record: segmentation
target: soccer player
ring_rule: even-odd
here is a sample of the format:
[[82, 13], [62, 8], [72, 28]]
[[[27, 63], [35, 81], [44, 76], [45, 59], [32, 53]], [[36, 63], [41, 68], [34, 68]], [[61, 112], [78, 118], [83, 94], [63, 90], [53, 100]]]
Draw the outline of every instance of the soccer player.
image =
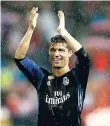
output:
[[[52, 72], [50, 73], [46, 70], [38, 65], [32, 60], [27, 57], [26, 55], [29, 48], [30, 42], [34, 29], [35, 29], [38, 16], [38, 8], [34, 7], [31, 12], [29, 27], [26, 33], [18, 46], [18, 47], [15, 54], [15, 58], [14, 58], [16, 63], [19, 68], [34, 86], [38, 92], [39, 106], [38, 118], [38, 122], [37, 126], [81, 126], [81, 111], [82, 113], [83, 104], [85, 96], [85, 92], [88, 78], [90, 63], [90, 61], [89, 57], [87, 53], [84, 49], [81, 44], [70, 35], [65, 28], [65, 19], [64, 14], [62, 11], [58, 11], [59, 23], [57, 30], [60, 34], [51, 38], [51, 43], [49, 49], [49, 53], [51, 66], [51, 70]], [[77, 57], [77, 61], [76, 66], [72, 69], [69, 68], [69, 60], [74, 52]]]

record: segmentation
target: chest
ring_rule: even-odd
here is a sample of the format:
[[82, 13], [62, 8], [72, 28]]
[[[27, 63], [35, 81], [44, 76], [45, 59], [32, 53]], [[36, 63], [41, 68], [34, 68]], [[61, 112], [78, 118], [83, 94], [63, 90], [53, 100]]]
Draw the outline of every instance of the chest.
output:
[[42, 82], [42, 85], [40, 89], [40, 100], [48, 104], [54, 105], [58, 105], [66, 102], [67, 101], [72, 101], [73, 99], [75, 100], [77, 89], [76, 80], [75, 82], [75, 77], [71, 74], [61, 77], [55, 77], [51, 75], [44, 78]]

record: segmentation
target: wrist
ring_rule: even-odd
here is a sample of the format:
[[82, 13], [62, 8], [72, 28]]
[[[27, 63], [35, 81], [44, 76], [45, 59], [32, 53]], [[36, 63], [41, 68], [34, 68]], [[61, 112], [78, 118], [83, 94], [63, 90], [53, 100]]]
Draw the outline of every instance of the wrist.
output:
[[64, 37], [67, 33], [67, 30], [65, 29], [60, 30], [59, 33], [62, 34], [60, 35]]
[[35, 28], [30, 26], [28, 28], [29, 31], [34, 31]]

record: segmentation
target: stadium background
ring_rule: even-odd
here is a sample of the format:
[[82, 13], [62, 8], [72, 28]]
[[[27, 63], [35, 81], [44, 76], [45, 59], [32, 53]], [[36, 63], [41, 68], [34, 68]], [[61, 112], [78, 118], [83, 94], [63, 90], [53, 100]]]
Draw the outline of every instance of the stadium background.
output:
[[[41, 2], [35, 1], [2, 1], [1, 4], [1, 73], [2, 71], [1, 80], [1, 126], [36, 126], [38, 113], [37, 108], [37, 98], [36, 91], [34, 88], [18, 69], [13, 59], [16, 48], [18, 44], [24, 35], [27, 29], [28, 25], [28, 18], [30, 10], [34, 6], [39, 6], [39, 11], [38, 24], [33, 34], [28, 56], [36, 62], [42, 66], [50, 70], [50, 66], [48, 58], [48, 49], [49, 41], [52, 36], [58, 34], [56, 30], [58, 23], [57, 10], [63, 10], [65, 14], [66, 18], [66, 27], [69, 32], [83, 45], [88, 52], [91, 58], [91, 66], [86, 95], [82, 116], [83, 126], [110, 126], [110, 2], [102, 1], [67, 1], [56, 1], [52, 2], [42, 1]], [[73, 54], [73, 57], [71, 58], [70, 67], [74, 66], [76, 58]]]

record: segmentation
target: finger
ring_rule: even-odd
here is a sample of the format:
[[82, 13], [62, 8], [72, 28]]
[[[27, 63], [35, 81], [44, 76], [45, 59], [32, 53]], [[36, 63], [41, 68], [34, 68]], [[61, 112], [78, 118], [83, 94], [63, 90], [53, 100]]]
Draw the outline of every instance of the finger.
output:
[[38, 7], [35, 8], [36, 12], [38, 12]]
[[59, 20], [61, 18], [59, 14], [58, 13]]
[[32, 10], [35, 10], [35, 7], [33, 7]]
[[35, 8], [34, 7], [31, 11], [31, 13], [34, 13], [35, 12]]
[[59, 16], [61, 13], [59, 10], [58, 12]]
[[63, 16], [59, 13], [58, 12], [58, 17], [61, 18]]
[[61, 19], [62, 15], [59, 11], [58, 15]]
[[63, 11], [62, 10], [57, 12], [59, 13], [57, 14], [64, 15]]
[[58, 15], [61, 15], [61, 11], [58, 11]]
[[32, 13], [36, 13], [38, 11], [38, 7], [33, 7], [31, 11]]
[[61, 13], [64, 17], [64, 12], [62, 11], [61, 12]]
[[61, 13], [64, 11], [61, 10], [57, 12]]

